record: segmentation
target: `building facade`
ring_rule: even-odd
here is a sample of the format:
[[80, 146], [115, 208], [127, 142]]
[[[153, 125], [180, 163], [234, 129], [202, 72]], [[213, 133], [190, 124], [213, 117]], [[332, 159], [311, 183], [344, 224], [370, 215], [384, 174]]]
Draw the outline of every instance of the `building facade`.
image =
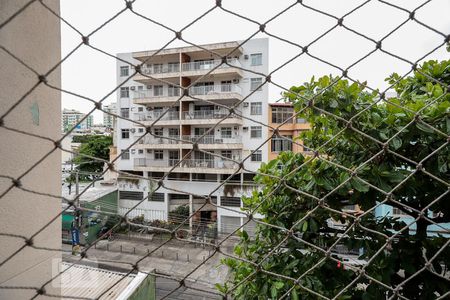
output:
[[[302, 141], [298, 139], [299, 136], [302, 131], [310, 130], [310, 126], [305, 119], [297, 118], [294, 111], [293, 105], [289, 103], [269, 103], [268, 118], [267, 124], [269, 125], [268, 130], [269, 137], [271, 137], [270, 143], [268, 143], [268, 159], [271, 160], [276, 158], [281, 151], [292, 151], [296, 153], [308, 153], [308, 149], [304, 147]], [[274, 135], [274, 129], [272, 128], [278, 129], [278, 135]]]
[[[220, 232], [230, 232], [245, 221], [239, 209], [242, 205], [241, 196], [250, 193], [254, 187], [252, 171], [256, 171], [262, 161], [269, 160], [266, 146], [251, 155], [267, 138], [268, 131], [255, 121], [266, 124], [268, 113], [268, 85], [264, 84], [265, 78], [247, 70], [268, 74], [268, 39], [255, 39], [247, 42], [241, 47], [237, 41], [204, 45], [200, 48], [195, 46], [167, 49], [159, 52], [151, 51], [117, 54], [121, 59], [117, 64], [117, 84], [123, 84], [118, 92], [117, 111], [123, 117], [141, 123], [137, 124], [120, 118], [116, 120], [115, 144], [121, 157], [116, 164], [117, 169], [150, 178], [160, 179], [164, 177], [164, 187], [158, 188], [152, 197], [141, 204], [133, 213], [143, 214], [148, 219], [169, 219], [169, 213], [181, 206], [188, 206], [190, 213], [198, 210], [190, 222], [215, 223]], [[124, 212], [156, 188], [147, 181], [119, 177], [119, 205]], [[127, 81], [134, 71], [124, 60], [134, 64], [146, 62], [140, 74]], [[231, 209], [218, 208], [206, 202], [204, 196], [212, 194], [212, 202]], [[239, 168], [239, 162], [248, 156], [244, 163], [245, 171]], [[219, 57], [227, 57], [227, 64], [220, 65], [222, 61]], [[145, 134], [147, 126], [151, 125], [151, 134]], [[138, 142], [129, 150], [125, 150], [139, 138]], [[186, 87], [187, 94], [177, 86]], [[233, 114], [228, 108], [235, 106]], [[209, 51], [219, 54], [216, 58]], [[225, 185], [220, 186], [224, 180], [228, 180]], [[194, 142], [198, 145], [194, 151]]]
[[115, 117], [110, 113], [117, 114], [117, 104], [115, 103], [111, 103], [111, 104], [103, 106], [103, 110], [106, 112], [103, 112], [103, 125], [108, 128], [113, 128], [114, 126], [114, 121]]
[[[62, 132], [66, 132], [70, 130], [82, 119], [87, 115], [85, 114], [73, 109], [63, 109], [62, 116]], [[76, 129], [86, 130], [91, 128], [93, 124], [93, 117], [91, 114], [78, 125]]]

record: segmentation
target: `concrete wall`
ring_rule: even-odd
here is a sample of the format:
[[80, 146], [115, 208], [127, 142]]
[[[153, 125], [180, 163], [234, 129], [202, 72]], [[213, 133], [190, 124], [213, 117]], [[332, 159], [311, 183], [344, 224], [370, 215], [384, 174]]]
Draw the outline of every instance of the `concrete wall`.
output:
[[[60, 22], [37, 1], [36, 1], [0, 30], [0, 44], [28, 64], [40, 74], [44, 74], [61, 60]], [[52, 263], [60, 257], [60, 252], [43, 250], [26, 247], [11, 259], [3, 264], [1, 263], [26, 244], [23, 239], [4, 236], [0, 236], [0, 286], [17, 286], [40, 287], [52, 277]], [[61, 211], [61, 200], [29, 193], [13, 187], [0, 201], [0, 232], [30, 237], [43, 227]], [[8, 127], [39, 135], [43, 135], [55, 140], [60, 139], [61, 120], [60, 93], [41, 84], [3, 119], [4, 125]], [[0, 127], [0, 174], [17, 178], [23, 174], [46, 154], [54, 148], [54, 144], [48, 141], [13, 132]], [[0, 50], [0, 116], [4, 114], [29, 90], [38, 82], [38, 76], [23, 66], [2, 50]], [[61, 151], [54, 152], [20, 180], [21, 184], [28, 189], [58, 196], [61, 192]], [[61, 249], [61, 222], [59, 217], [49, 225], [33, 239], [34, 246]], [[0, 24], [5, 21], [28, 2], [28, 0], [1, 0], [0, 5]], [[0, 299], [31, 299], [37, 292], [31, 289], [0, 289]], [[53, 85], [60, 86], [60, 70], [56, 69], [47, 79]], [[11, 179], [0, 177], [0, 195], [11, 186]], [[58, 295], [59, 291], [57, 285], [48, 284], [45, 292]], [[45, 3], [59, 12], [59, 1], [49, 1]], [[42, 295], [39, 299], [51, 298]]]

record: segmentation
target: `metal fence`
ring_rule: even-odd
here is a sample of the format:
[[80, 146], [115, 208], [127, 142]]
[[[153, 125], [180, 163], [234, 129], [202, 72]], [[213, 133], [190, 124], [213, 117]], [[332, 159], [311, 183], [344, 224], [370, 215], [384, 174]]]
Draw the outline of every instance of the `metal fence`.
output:
[[[195, 212], [178, 225], [174, 230], [148, 226], [152, 230], [169, 234], [170, 238], [161, 242], [159, 246], [139, 256], [138, 260], [128, 264], [133, 268], [129, 273], [140, 269], [139, 264], [172, 240], [177, 240], [211, 247], [210, 255], [184, 276], [163, 275], [179, 282], [178, 286], [163, 297], [168, 298], [180, 288], [192, 288], [186, 281], [192, 273], [217, 254], [245, 264], [251, 269], [246, 276], [231, 278], [226, 289], [211, 293], [216, 296], [231, 297], [261, 274], [268, 280], [283, 281], [274, 288], [284, 292], [261, 291], [261, 298], [295, 299], [297, 289], [305, 298], [344, 299], [358, 297], [350, 293], [359, 283], [364, 282], [385, 291], [385, 298], [409, 299], [403, 288], [425, 273], [441, 282], [442, 286], [422, 286], [423, 289], [434, 288], [426, 293], [440, 300], [450, 296], [450, 283], [447, 258], [440, 256], [448, 252], [450, 229], [441, 224], [448, 222], [449, 180], [448, 171], [438, 172], [424, 167], [428, 160], [439, 155], [448, 159], [449, 130], [448, 111], [449, 72], [445, 77], [435, 77], [420, 69], [420, 64], [434, 52], [445, 47], [449, 40], [449, 32], [443, 32], [421, 21], [416, 15], [433, 0], [425, 1], [412, 10], [386, 1], [376, 1], [386, 8], [403, 14], [401, 22], [381, 38], [376, 39], [346, 24], [346, 20], [374, 1], [363, 1], [343, 15], [333, 15], [306, 1], [293, 1], [262, 23], [236, 12], [223, 0], [205, 2], [205, 11], [182, 29], [171, 28], [151, 17], [142, 14], [134, 8], [135, 1], [124, 1], [123, 8], [90, 33], [85, 35], [49, 7], [45, 1], [31, 0], [0, 24], [0, 31], [6, 30], [9, 24], [18, 16], [25, 13], [30, 5], [40, 5], [80, 35], [80, 43], [59, 64], [44, 74], [39, 74], [8, 49], [0, 45], [1, 50], [37, 75], [36, 84], [0, 116], [0, 128], [22, 135], [48, 140], [44, 133], [40, 136], [9, 127], [3, 121], [37, 86], [43, 86], [76, 96], [96, 106], [89, 113], [99, 110], [146, 128], [145, 134], [134, 140], [126, 151], [138, 144], [140, 140], [151, 137], [165, 139], [153, 134], [153, 129], [159, 120], [172, 119], [169, 109], [157, 115], [148, 113], [135, 120], [103, 110], [102, 105], [107, 96], [119, 90], [122, 85], [114, 86], [109, 94], [97, 101], [50, 84], [45, 80], [54, 70], [82, 46], [117, 60], [121, 59], [92, 45], [96, 34], [126, 12], [131, 12], [137, 18], [168, 30], [170, 41], [141, 63], [133, 66], [128, 81], [136, 75], [163, 82], [153, 75], [170, 70], [149, 71], [145, 64], [177, 39], [209, 53], [215, 60], [210, 64], [201, 66], [194, 63], [181, 65], [182, 70], [207, 70], [207, 74], [201, 76], [188, 86], [174, 86], [181, 91], [174, 105], [186, 96], [208, 104], [208, 100], [195, 97], [206, 93], [193, 85], [219, 68], [232, 67], [264, 77], [260, 85], [272, 85], [283, 90], [294, 99], [308, 104], [296, 107], [296, 114], [276, 127], [260, 124], [277, 135], [278, 129], [310, 111], [341, 125], [340, 132], [330, 134], [326, 140], [306, 145], [311, 154], [283, 174], [283, 164], [279, 173], [256, 172], [260, 176], [265, 176], [276, 183], [271, 191], [261, 195], [257, 204], [244, 211], [219, 205], [211, 200], [215, 191], [209, 191], [205, 201], [196, 211], [208, 205], [235, 211], [246, 217], [245, 222], [214, 243], [202, 240], [188, 240], [176, 234], [178, 230], [188, 224]], [[271, 38], [298, 48], [298, 54], [265, 74], [246, 69], [236, 62], [185, 39], [183, 34], [189, 28], [216, 11], [253, 23], [258, 29], [242, 41], [238, 48], [260, 32]], [[352, 77], [352, 69], [376, 53], [381, 53], [410, 66], [410, 71], [400, 75], [384, 90], [365, 85], [363, 95], [376, 95], [376, 101], [368, 104], [349, 117], [322, 104], [326, 93], [336, 88], [343, 78], [352, 83], [358, 81]], [[442, 240], [438, 251], [423, 242], [421, 250], [424, 262], [417, 262], [418, 267], [399, 276], [395, 284], [386, 284], [382, 277], [374, 276], [372, 272], [378, 257], [402, 241], [405, 232], [413, 229], [421, 221], [438, 227]], [[335, 23], [327, 31], [316, 36], [310, 43], [302, 45], [271, 33], [271, 22], [294, 9], [313, 11]], [[310, 94], [283, 86], [283, 82], [276, 82], [276, 72], [292, 63], [297, 57], [307, 57], [315, 62], [332, 67], [338, 75], [325, 82], [318, 92]], [[314, 54], [310, 49], [312, 45], [324, 39], [338, 28], [372, 43], [372, 49], [346, 66], [338, 66]], [[411, 61], [384, 48], [383, 42], [411, 22], [440, 36], [443, 41], [416, 61]], [[262, 230], [276, 230], [281, 237], [257, 259], [223, 251], [223, 244], [251, 222], [255, 222]], [[269, 218], [255, 217], [261, 207], [278, 199], [281, 192], [289, 194], [292, 201], [300, 197], [308, 199], [311, 204], [302, 216], [288, 226], [268, 222]], [[284, 253], [290, 241], [296, 241], [320, 257], [309, 268], [293, 277], [266, 265], [267, 260]], [[388, 98], [386, 94], [404, 79], [415, 74], [439, 87], [429, 93], [422, 106], [414, 110]], [[340, 183], [327, 187], [327, 192], [316, 193], [304, 185], [293, 186], [292, 175], [320, 162], [347, 174]], [[392, 119], [408, 117], [410, 121], [399, 127], [395, 133], [383, 139], [364, 129], [366, 113], [381, 103], [387, 103], [398, 110]], [[359, 175], [361, 170], [374, 167], [386, 154], [409, 165], [408, 175], [399, 178], [394, 186], [387, 188]], [[329, 201], [346, 183], [360, 188], [361, 194], [366, 189], [384, 196], [370, 208], [366, 206], [356, 215]], [[348, 260], [332, 254], [344, 251], [342, 244], [356, 230], [379, 240], [379, 247], [361, 264], [347, 264]], [[395, 197], [396, 193], [404, 187], [412, 188], [409, 181], [419, 174], [442, 185], [445, 190], [424, 206], [416, 206], [405, 199]], [[309, 243], [304, 234], [310, 225], [298, 227], [318, 213], [346, 218], [340, 225], [329, 225], [338, 231], [332, 244]], [[327, 262], [346, 265], [346, 272], [353, 274], [338, 290], [322, 293], [314, 283], [303, 281]], [[385, 203], [394, 206], [413, 217], [409, 221], [392, 231], [378, 231], [376, 227], [364, 227], [363, 218], [372, 216], [375, 210]], [[400, 151], [399, 139], [410, 131], [411, 126], [419, 126], [431, 136], [437, 135], [439, 143], [421, 150], [427, 152], [419, 162]], [[361, 150], [368, 141], [378, 148], [367, 149], [365, 156], [360, 152], [355, 153], [355, 160], [346, 164], [335, 159], [328, 147], [337, 147], [343, 135], [354, 136], [353, 143]], [[247, 118], [236, 108], [258, 89], [256, 89], [232, 107], [222, 106], [220, 114], [212, 116], [185, 116], [185, 118], [214, 118], [218, 122], [202, 136], [192, 136], [187, 140], [195, 146], [208, 138], [208, 134], [226, 119], [232, 117]], [[114, 164], [123, 154], [119, 154], [112, 162], [93, 157], [88, 158], [107, 164], [108, 168], [103, 172], [112, 171], [124, 176], [148, 181], [157, 187], [152, 194], [163, 188], [174, 190], [164, 184], [170, 172], [159, 179], [148, 178], [114, 169]], [[245, 157], [235, 160], [200, 150], [195, 150], [233, 162], [234, 173], [218, 184], [221, 188], [232, 180], [233, 175], [246, 171], [243, 163], [270, 141], [270, 137]], [[2, 174], [0, 176], [11, 181], [9, 188], [1, 193], [0, 200], [16, 188], [32, 194], [43, 194], [29, 189], [20, 182], [34, 168], [43, 162], [53, 149], [21, 176], [14, 179]], [[18, 253], [33, 245], [33, 239], [45, 228], [36, 228], [36, 233], [30, 237], [0, 230], [1, 235], [23, 240], [23, 246], [0, 262], [0, 270]], [[427, 110], [440, 102], [447, 113], [447, 128], [436, 128], [432, 119], [424, 117]], [[46, 288], [58, 275], [39, 286], [5, 286], [0, 284], [0, 289], [30, 289], [36, 292], [35, 297], [46, 295]], [[115, 226], [133, 223], [129, 220], [141, 214], [137, 208], [146, 198], [120, 213], [123, 217]], [[77, 202], [63, 197], [68, 206], [45, 225], [60, 221], [61, 214], [70, 209], [87, 210], [77, 206]], [[168, 165], [172, 171], [184, 164], [193, 164], [189, 156], [196, 146], [184, 156]], [[100, 239], [83, 248], [80, 260], [89, 257], [89, 252]], [[64, 149], [60, 143], [73, 129], [58, 140], [53, 140], [55, 147], [63, 151], [73, 153], [71, 149]], [[186, 144], [187, 139], [174, 136], [169, 140]], [[204, 195], [196, 195], [188, 191], [177, 191], [185, 194], [204, 199]], [[431, 193], [416, 186], [418, 196]], [[428, 213], [438, 204], [441, 209], [432, 216]], [[93, 182], [79, 193], [79, 198], [92, 186]], [[426, 141], [419, 140], [408, 147], [413, 148]], [[149, 119], [154, 123], [147, 125], [140, 122]], [[304, 146], [296, 139], [288, 141]], [[401, 173], [401, 169], [383, 170]], [[48, 195], [60, 200], [61, 195]], [[290, 213], [275, 210], [274, 214]], [[338, 103], [332, 103], [331, 108], [337, 107]], [[60, 249], [47, 249], [54, 252]], [[386, 74], [390, 71], [386, 65]]]

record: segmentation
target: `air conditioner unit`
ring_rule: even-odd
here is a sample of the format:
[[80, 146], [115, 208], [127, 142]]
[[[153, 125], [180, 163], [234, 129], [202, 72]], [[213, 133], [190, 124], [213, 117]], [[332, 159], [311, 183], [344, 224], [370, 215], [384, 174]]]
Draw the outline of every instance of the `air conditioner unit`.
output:
[[244, 59], [247, 60], [249, 59], [249, 55], [244, 55]]
[[131, 154], [135, 154], [135, 149], [131, 149]]
[[241, 128], [245, 131], [249, 130], [248, 129], [248, 128], [249, 127], [245, 126]]
[[152, 110], [151, 107], [146, 107], [147, 112], [148, 111], [151, 111]]
[[248, 102], [244, 102], [243, 105], [243, 107], [248, 107], [249, 105], [249, 103]]
[[136, 87], [132, 86], [131, 85], [130, 90], [134, 90], [133, 91], [136, 89], [134, 88]]
[[136, 129], [135, 128], [131, 128], [130, 131], [131, 133], [135, 133]]
[[239, 79], [234, 79], [231, 81], [235, 84], [239, 83]]

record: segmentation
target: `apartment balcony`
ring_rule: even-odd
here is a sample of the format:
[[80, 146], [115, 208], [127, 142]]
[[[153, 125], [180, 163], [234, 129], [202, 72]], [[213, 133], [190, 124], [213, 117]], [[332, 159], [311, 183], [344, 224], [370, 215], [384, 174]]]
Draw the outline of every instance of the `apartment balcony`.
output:
[[239, 136], [222, 138], [224, 137], [217, 137], [208, 135], [201, 137], [203, 136], [187, 135], [182, 136], [182, 140], [191, 143], [198, 143], [199, 148], [207, 150], [212, 149], [220, 149], [224, 150], [231, 149], [243, 149], [242, 138]]
[[202, 86], [194, 86], [189, 89], [189, 95], [196, 98], [204, 100], [212, 100], [233, 99], [238, 101], [243, 100], [242, 91], [239, 85], [235, 84], [220, 84], [222, 85]]
[[183, 112], [182, 117], [183, 117], [182, 124], [189, 125], [208, 125], [217, 123], [218, 120], [228, 117], [220, 123], [223, 125], [228, 124], [238, 125], [242, 125], [243, 123], [241, 115], [243, 113], [237, 110], [236, 109], [236, 113], [240, 115], [233, 114], [229, 117], [229, 111], [225, 109], [220, 109], [218, 110], [199, 110], [189, 111]]
[[[214, 159], [184, 159], [176, 168], [175, 166], [174, 172], [187, 173], [199, 173], [222, 174], [231, 174], [235, 172], [239, 167], [239, 165], [231, 161], [218, 160]], [[134, 169], [138, 171], [168, 172], [170, 170], [180, 161], [176, 159], [157, 160], [146, 158], [134, 158]]]
[[180, 65], [169, 65], [165, 64], [167, 65], [162, 65], [157, 67], [151, 66], [153, 67], [141, 67], [141, 74], [136, 74], [133, 78], [133, 80], [144, 83], [152, 80], [152, 78], [159, 79], [165, 79], [163, 80], [171, 79], [175, 79], [179, 78], [180, 74]]
[[[221, 65], [222, 61], [221, 60], [201, 61], [182, 63], [181, 66], [181, 76], [187, 77], [191, 77], [202, 76], [214, 69], [210, 74], [219, 75], [221, 74], [226, 75], [233, 75], [243, 77], [241, 68], [240, 70], [241, 65], [238, 59], [233, 58], [228, 60], [229, 65], [225, 64]], [[217, 68], [215, 67], [220, 66]]]
[[153, 90], [144, 90], [132, 91], [131, 95], [134, 104], [138, 104], [143, 105], [148, 104], [157, 105], [172, 104], [179, 99], [181, 93], [179, 88], [174, 88], [172, 89], [166, 89], [161, 93], [157, 93]]
[[135, 113], [133, 119], [134, 120], [140, 122], [147, 126], [152, 124], [156, 121], [156, 125], [178, 125], [180, 124], [179, 113], [178, 111], [168, 111], [164, 113], [165, 112], [159, 111], [151, 111], [153, 112], [149, 112]]
[[[163, 136], [163, 137], [148, 135], [143, 136], [145, 137], [136, 137], [136, 139], [140, 138], [138, 142], [134, 147], [137, 149], [178, 149], [182, 148], [181, 146], [180, 136]], [[187, 150], [190, 147], [186, 147]]]
[[135, 147], [137, 149], [193, 149], [192, 143], [198, 142], [199, 149], [212, 150], [216, 149], [219, 150], [223, 150], [242, 149], [243, 146], [241, 137], [229, 137], [225, 138], [221, 137], [207, 136], [183, 135], [180, 141], [180, 136], [163, 136], [161, 137], [157, 136], [147, 135], [143, 137], [135, 137], [139, 140]]

